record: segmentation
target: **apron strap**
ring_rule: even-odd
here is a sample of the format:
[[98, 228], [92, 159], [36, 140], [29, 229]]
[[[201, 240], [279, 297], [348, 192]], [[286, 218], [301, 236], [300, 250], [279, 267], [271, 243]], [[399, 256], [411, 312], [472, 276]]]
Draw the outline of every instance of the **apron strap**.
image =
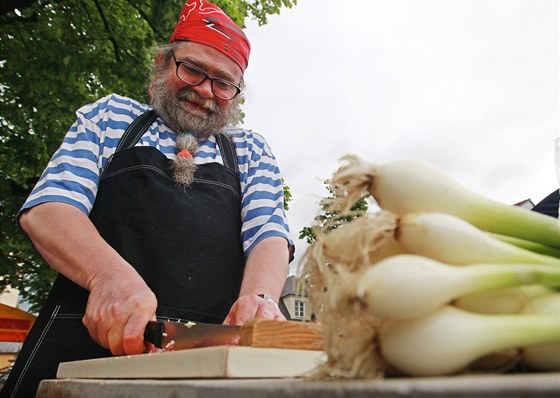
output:
[[120, 141], [114, 153], [120, 152], [119, 151], [131, 148], [136, 144], [152, 123], [156, 120], [157, 116], [156, 112], [153, 110], [149, 110], [144, 113], [136, 118], [128, 127]]
[[104, 177], [105, 173], [112, 161], [115, 155], [119, 152], [126, 149], [132, 148], [158, 116], [154, 110], [148, 110], [133, 120], [124, 133], [119, 142], [114, 153], [109, 158], [106, 164], [103, 168], [100, 174], [100, 180]]
[[234, 145], [232, 141], [230, 136], [226, 134], [216, 134], [215, 137], [218, 145], [222, 154], [224, 166], [236, 173], [238, 173], [239, 168], [238, 167], [237, 157]]
[[[150, 126], [157, 118], [156, 112], [152, 109], [147, 111], [135, 119], [128, 127], [120, 141], [114, 153], [124, 150], [132, 148], [140, 139]], [[237, 174], [239, 170], [235, 148], [231, 139], [228, 134], [216, 134], [215, 136], [217, 144], [222, 154], [224, 166]]]

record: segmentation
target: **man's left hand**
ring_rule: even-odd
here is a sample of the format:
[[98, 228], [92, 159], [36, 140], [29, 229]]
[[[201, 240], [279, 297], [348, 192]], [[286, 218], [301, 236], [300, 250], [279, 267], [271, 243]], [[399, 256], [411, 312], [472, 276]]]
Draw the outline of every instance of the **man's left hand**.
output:
[[260, 319], [285, 320], [285, 318], [275, 303], [264, 299], [255, 294], [249, 294], [239, 297], [233, 305], [228, 315], [224, 321], [224, 324], [229, 325], [241, 325], [250, 320], [256, 318]]

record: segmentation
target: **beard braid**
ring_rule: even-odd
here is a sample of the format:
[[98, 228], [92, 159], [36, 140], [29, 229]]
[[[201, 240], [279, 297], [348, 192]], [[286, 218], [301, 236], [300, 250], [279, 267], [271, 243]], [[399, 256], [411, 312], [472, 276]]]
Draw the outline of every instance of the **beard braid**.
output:
[[173, 179], [178, 186], [185, 188], [191, 185], [194, 180], [194, 174], [197, 167], [194, 158], [198, 145], [198, 144], [194, 136], [190, 134], [181, 134], [177, 136], [177, 155], [176, 160], [172, 163], [171, 167], [173, 174]]
[[[221, 107], [213, 99], [205, 100], [196, 93], [193, 88], [188, 86], [182, 89], [178, 92], [168, 83], [168, 79], [164, 73], [159, 73], [153, 80], [151, 86], [151, 105], [158, 114], [176, 133], [189, 132], [197, 138], [202, 140], [207, 139], [210, 135], [221, 132], [227, 127], [237, 124], [241, 119], [241, 110], [239, 106], [241, 101], [241, 96], [235, 97], [227, 107]], [[185, 100], [193, 102], [203, 107], [206, 111], [204, 115], [188, 110], [183, 104]]]

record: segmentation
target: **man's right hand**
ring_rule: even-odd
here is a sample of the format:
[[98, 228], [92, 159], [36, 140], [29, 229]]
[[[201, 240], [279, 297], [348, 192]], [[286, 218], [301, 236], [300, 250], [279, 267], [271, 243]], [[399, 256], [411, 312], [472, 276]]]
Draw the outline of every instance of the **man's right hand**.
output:
[[133, 267], [127, 262], [101, 237], [89, 218], [76, 207], [64, 203], [48, 202], [36, 206], [24, 212], [20, 219], [20, 225], [29, 236], [35, 246], [50, 266], [77, 284], [90, 291], [89, 299], [83, 321], [93, 339], [115, 355], [136, 354], [143, 352], [143, 337], [144, 329], [148, 321], [155, 318], [157, 302], [154, 294]]
[[144, 342], [144, 329], [149, 320], [155, 320], [155, 313], [157, 305], [156, 297], [137, 273], [133, 272], [114, 272], [109, 275], [99, 275], [92, 279], [90, 286], [90, 294], [83, 323], [87, 328], [92, 338], [100, 345], [110, 350], [113, 355], [132, 355], [141, 353], [145, 351]]

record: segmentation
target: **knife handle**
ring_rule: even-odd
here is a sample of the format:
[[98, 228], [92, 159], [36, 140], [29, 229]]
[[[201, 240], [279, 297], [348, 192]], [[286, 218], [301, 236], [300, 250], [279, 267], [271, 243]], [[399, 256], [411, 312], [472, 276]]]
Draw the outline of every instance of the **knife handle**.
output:
[[146, 341], [151, 343], [158, 348], [162, 348], [162, 338], [164, 331], [164, 326], [162, 323], [155, 321], [149, 321], [145, 329], [144, 337]]

